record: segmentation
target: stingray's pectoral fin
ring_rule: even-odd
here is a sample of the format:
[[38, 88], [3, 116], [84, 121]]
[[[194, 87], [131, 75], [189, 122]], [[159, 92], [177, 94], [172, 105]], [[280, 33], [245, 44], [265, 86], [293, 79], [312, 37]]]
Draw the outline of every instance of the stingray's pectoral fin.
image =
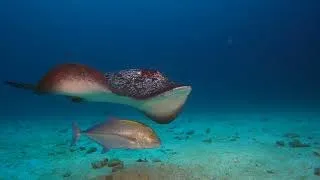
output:
[[29, 90], [34, 91], [36, 90], [36, 85], [27, 83], [23, 83], [10, 81], [4, 81], [4, 84], [9, 85], [9, 86], [21, 89]]
[[149, 99], [144, 102], [139, 108], [144, 114], [154, 121], [160, 124], [167, 124], [174, 120], [178, 115], [181, 111], [191, 91], [191, 87], [189, 86], [181, 86], [165, 92], [159, 95]]

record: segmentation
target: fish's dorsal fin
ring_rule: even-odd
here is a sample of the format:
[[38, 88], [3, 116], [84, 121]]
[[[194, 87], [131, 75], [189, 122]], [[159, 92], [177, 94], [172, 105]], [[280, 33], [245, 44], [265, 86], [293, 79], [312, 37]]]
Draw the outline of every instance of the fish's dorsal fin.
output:
[[128, 125], [135, 125], [144, 126], [148, 126], [148, 125], [141, 122], [129, 120], [121, 120], [123, 124], [124, 123]]
[[110, 128], [112, 125], [112, 124], [116, 123], [121, 120], [118, 118], [113, 117], [109, 117], [104, 121], [102, 122], [97, 124], [86, 130], [86, 133], [92, 133], [103, 132]]
[[105, 121], [108, 121], [110, 123], [118, 121], [122, 120], [121, 119], [117, 117], [113, 116], [108, 116], [107, 120]]
[[113, 116], [109, 116], [107, 121], [109, 121], [110, 125], [113, 123], [119, 123], [120, 120], [121, 122], [121, 124], [125, 124], [130, 126], [131, 125], [147, 126], [147, 125], [141, 122], [131, 120], [123, 119], [118, 118]]

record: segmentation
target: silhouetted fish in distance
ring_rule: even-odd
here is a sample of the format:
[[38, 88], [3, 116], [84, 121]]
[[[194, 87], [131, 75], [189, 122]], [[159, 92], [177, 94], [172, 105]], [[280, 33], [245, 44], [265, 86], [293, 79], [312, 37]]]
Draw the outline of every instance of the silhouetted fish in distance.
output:
[[49, 70], [38, 82], [37, 84], [30, 84], [21, 82], [9, 81], [5, 81], [5, 84], [13, 87], [32, 91], [37, 94], [46, 94], [61, 95], [70, 98], [74, 102], [78, 103], [83, 102], [105, 102], [123, 104], [128, 105], [142, 112], [148, 117], [154, 121], [161, 124], [167, 124], [174, 120], [180, 113], [191, 91], [191, 86], [182, 85], [171, 81], [160, 72], [156, 70], [146, 69], [128, 69], [110, 73], [102, 73], [95, 69], [85, 65], [72, 63], [67, 63], [58, 65]]
[[137, 122], [129, 120], [124, 120], [116, 119], [112, 118], [102, 123], [96, 125], [86, 130], [81, 131], [75, 121], [72, 125], [73, 135], [71, 146], [75, 145], [79, 138], [81, 134], [85, 135], [102, 146], [104, 147], [102, 153], [109, 151], [111, 149], [117, 149], [121, 148], [132, 149], [139, 149], [156, 148], [160, 146], [161, 142], [154, 130], [144, 124]]

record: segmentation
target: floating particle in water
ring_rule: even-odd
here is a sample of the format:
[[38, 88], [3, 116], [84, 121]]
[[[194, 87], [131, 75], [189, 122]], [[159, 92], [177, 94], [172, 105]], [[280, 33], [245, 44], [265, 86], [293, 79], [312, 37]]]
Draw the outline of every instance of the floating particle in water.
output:
[[207, 138], [209, 139], [205, 139], [201, 142], [207, 143], [210, 144], [208, 143], [212, 143], [212, 138]]
[[316, 148], [312, 149], [313, 154], [316, 156], [320, 157], [320, 148]]
[[70, 177], [72, 174], [70, 171], [68, 171], [66, 172], [62, 175], [64, 178]]
[[196, 132], [194, 130], [190, 130], [185, 133], [188, 135], [192, 135]]
[[286, 133], [285, 132], [284, 137], [289, 138], [298, 138], [301, 136], [299, 134], [295, 133]]
[[205, 134], [209, 134], [211, 131], [210, 127], [209, 129], [208, 127], [205, 132], [207, 133]]
[[314, 168], [314, 175], [320, 176], [320, 168]]
[[232, 36], [228, 36], [227, 41], [228, 46], [232, 46], [233, 42], [233, 40]]
[[152, 160], [152, 162], [157, 163], [157, 162], [161, 162], [161, 160], [157, 158], [156, 158]]
[[276, 141], [276, 145], [281, 147], [285, 146], [285, 142], [283, 141]]
[[270, 174], [274, 174], [275, 173], [274, 170], [266, 170], [266, 172]]

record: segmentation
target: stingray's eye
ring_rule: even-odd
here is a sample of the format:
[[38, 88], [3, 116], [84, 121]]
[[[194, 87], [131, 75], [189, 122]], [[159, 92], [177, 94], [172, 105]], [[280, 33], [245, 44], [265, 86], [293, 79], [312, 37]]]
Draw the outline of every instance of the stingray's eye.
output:
[[85, 69], [81, 69], [79, 73], [81, 77], [82, 76], [85, 76], [86, 74], [86, 73]]
[[81, 76], [85, 75], [87, 71], [86, 68], [82, 67], [78, 69], [79, 75], [83, 75]]

